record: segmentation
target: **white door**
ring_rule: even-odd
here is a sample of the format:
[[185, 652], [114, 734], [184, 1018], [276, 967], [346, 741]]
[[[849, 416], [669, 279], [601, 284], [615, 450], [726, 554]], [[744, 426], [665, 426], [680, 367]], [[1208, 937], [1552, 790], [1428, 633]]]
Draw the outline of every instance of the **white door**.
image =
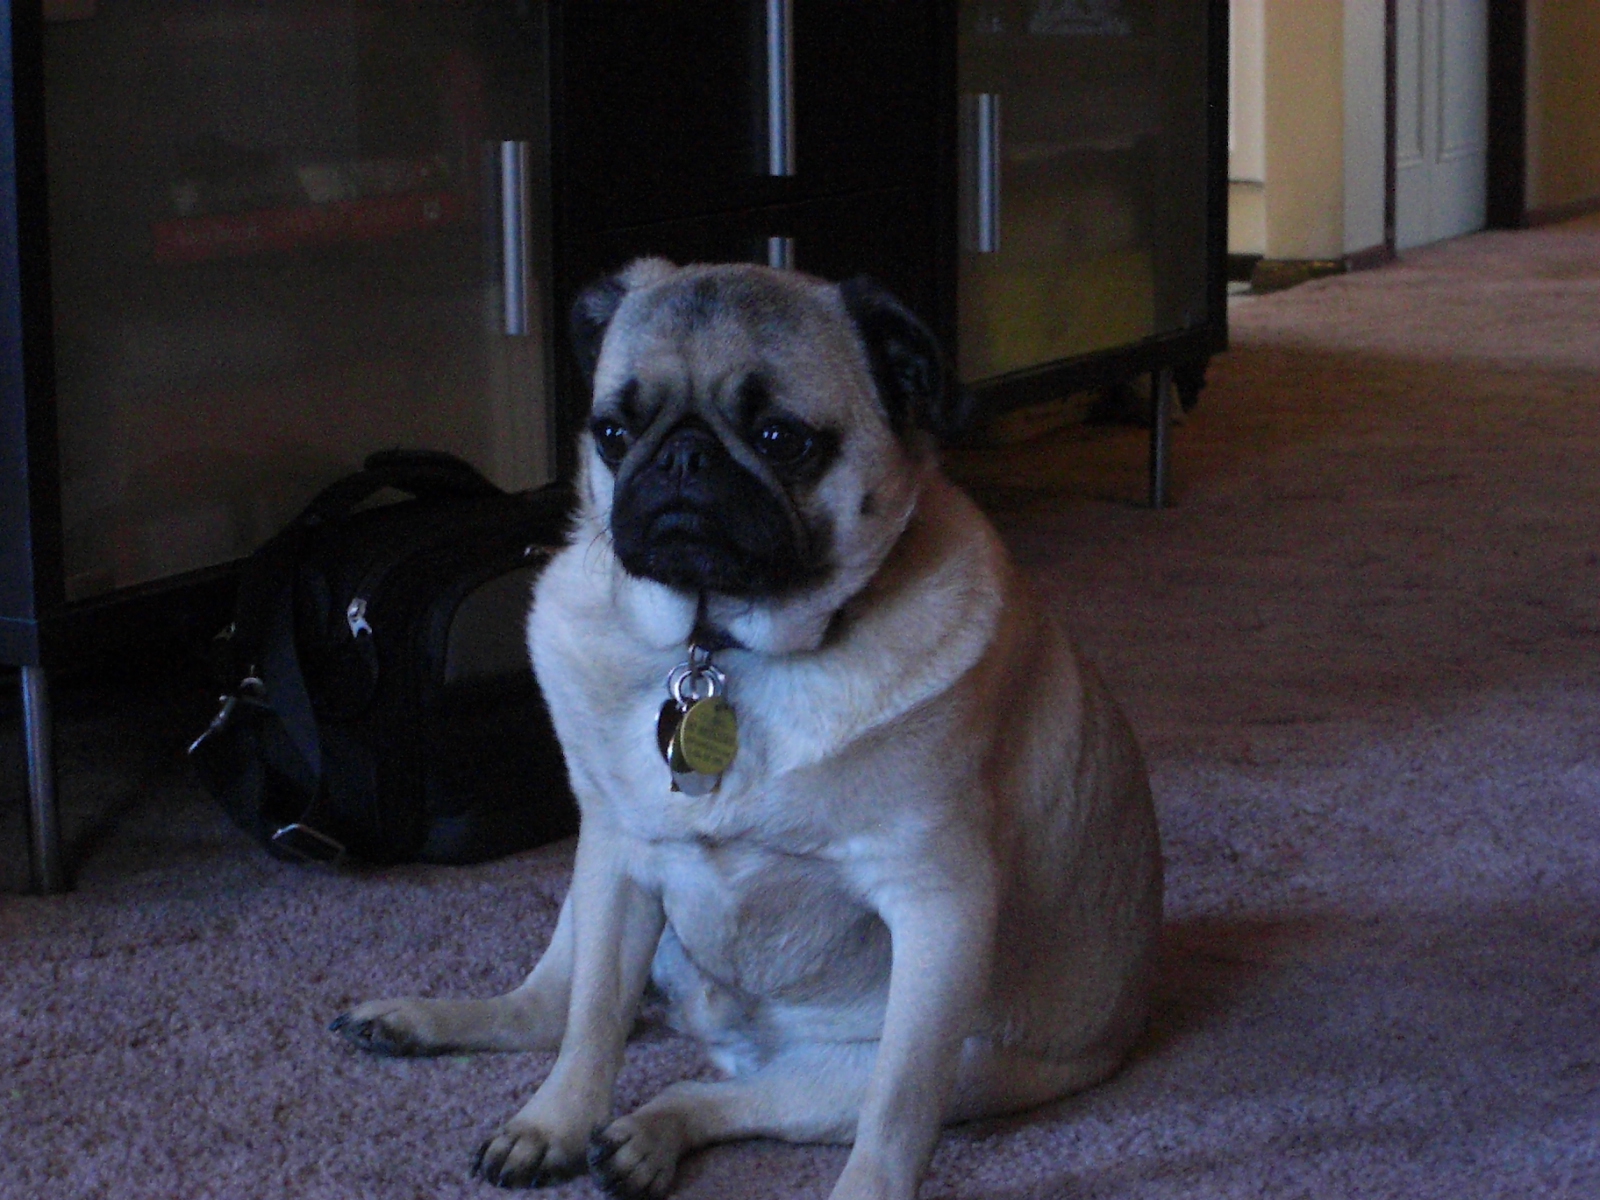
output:
[[1487, 89], [1487, 0], [1400, 0], [1397, 7], [1396, 150], [1396, 244], [1401, 250], [1482, 229], [1486, 218]]

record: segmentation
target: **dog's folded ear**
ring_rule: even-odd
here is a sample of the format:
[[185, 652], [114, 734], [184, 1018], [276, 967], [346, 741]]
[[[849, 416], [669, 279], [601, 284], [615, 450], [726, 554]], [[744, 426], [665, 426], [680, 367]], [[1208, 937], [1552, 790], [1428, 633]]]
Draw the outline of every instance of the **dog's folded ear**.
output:
[[592, 387], [596, 367], [605, 332], [627, 292], [627, 287], [620, 275], [612, 275], [590, 284], [578, 295], [570, 311], [569, 334], [573, 351], [586, 383]]
[[938, 342], [924, 324], [879, 283], [867, 276], [857, 276], [838, 285], [839, 293], [864, 345], [876, 387], [894, 432], [904, 435], [912, 428], [927, 430], [943, 442], [955, 442], [969, 429], [974, 407], [971, 395], [954, 380]]
[[616, 274], [599, 279], [586, 287], [574, 301], [569, 317], [569, 332], [572, 348], [586, 382], [592, 387], [595, 371], [606, 331], [629, 291], [662, 281], [678, 270], [674, 264], [662, 258], [641, 258], [633, 261]]

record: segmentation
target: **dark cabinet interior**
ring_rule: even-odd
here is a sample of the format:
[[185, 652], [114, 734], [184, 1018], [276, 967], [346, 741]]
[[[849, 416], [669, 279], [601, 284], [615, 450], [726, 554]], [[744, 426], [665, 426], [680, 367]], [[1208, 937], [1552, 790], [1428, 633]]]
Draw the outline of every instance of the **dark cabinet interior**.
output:
[[181, 601], [226, 597], [233, 566], [324, 485], [374, 450], [400, 445], [452, 450], [510, 489], [567, 472], [584, 398], [561, 331], [576, 291], [636, 256], [768, 262], [835, 278], [873, 274], [931, 323], [990, 413], [1152, 371], [1193, 393], [1225, 331], [1226, 6], [1219, 0], [140, 0], [1, 2], [0, 138], [0, 663], [24, 666], [34, 780], [49, 779], [44, 669], [131, 634]]
[[[566, 202], [576, 219], [593, 228], [611, 228], [905, 184], [930, 176], [938, 135], [937, 6], [890, 0], [689, 0], [612, 0], [561, 6], [554, 28], [561, 62], [562, 149]], [[780, 118], [792, 123], [792, 152], [774, 174], [771, 157], [773, 68], [788, 77], [788, 103]]]

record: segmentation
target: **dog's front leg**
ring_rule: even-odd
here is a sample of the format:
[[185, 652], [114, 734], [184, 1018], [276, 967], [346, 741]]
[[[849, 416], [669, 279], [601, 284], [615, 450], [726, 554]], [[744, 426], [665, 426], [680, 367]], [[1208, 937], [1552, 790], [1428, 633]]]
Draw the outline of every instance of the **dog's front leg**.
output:
[[854, 1147], [830, 1200], [912, 1200], [942, 1125], [964, 1038], [970, 1033], [989, 978], [997, 911], [997, 884], [990, 856], [970, 845], [962, 851], [919, 862], [903, 875], [878, 881], [870, 890], [892, 937], [892, 962], [883, 1034], [858, 1119]]
[[614, 1083], [664, 922], [660, 898], [646, 891], [628, 871], [625, 838], [601, 826], [601, 819], [586, 817], [579, 839], [570, 893], [574, 953], [568, 1014], [558, 1057], [548, 1077], [524, 1107], [480, 1150], [474, 1173], [499, 1186], [541, 1186], [585, 1171], [589, 1135], [610, 1118]]

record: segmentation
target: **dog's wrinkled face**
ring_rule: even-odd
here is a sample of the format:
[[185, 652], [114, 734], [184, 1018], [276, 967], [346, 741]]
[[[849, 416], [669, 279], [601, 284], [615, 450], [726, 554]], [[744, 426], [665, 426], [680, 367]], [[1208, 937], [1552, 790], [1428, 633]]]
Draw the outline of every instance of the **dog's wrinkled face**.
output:
[[608, 524], [614, 550], [625, 571], [684, 592], [761, 602], [835, 591], [842, 574], [866, 577], [882, 558], [909, 516], [927, 447], [923, 430], [939, 427], [949, 408], [937, 348], [924, 328], [889, 296], [865, 280], [836, 286], [796, 273], [736, 265], [677, 268], [661, 260], [642, 260], [585, 292], [574, 307], [573, 332], [579, 360], [592, 371], [593, 404], [584, 444], [585, 494], [593, 515]]

